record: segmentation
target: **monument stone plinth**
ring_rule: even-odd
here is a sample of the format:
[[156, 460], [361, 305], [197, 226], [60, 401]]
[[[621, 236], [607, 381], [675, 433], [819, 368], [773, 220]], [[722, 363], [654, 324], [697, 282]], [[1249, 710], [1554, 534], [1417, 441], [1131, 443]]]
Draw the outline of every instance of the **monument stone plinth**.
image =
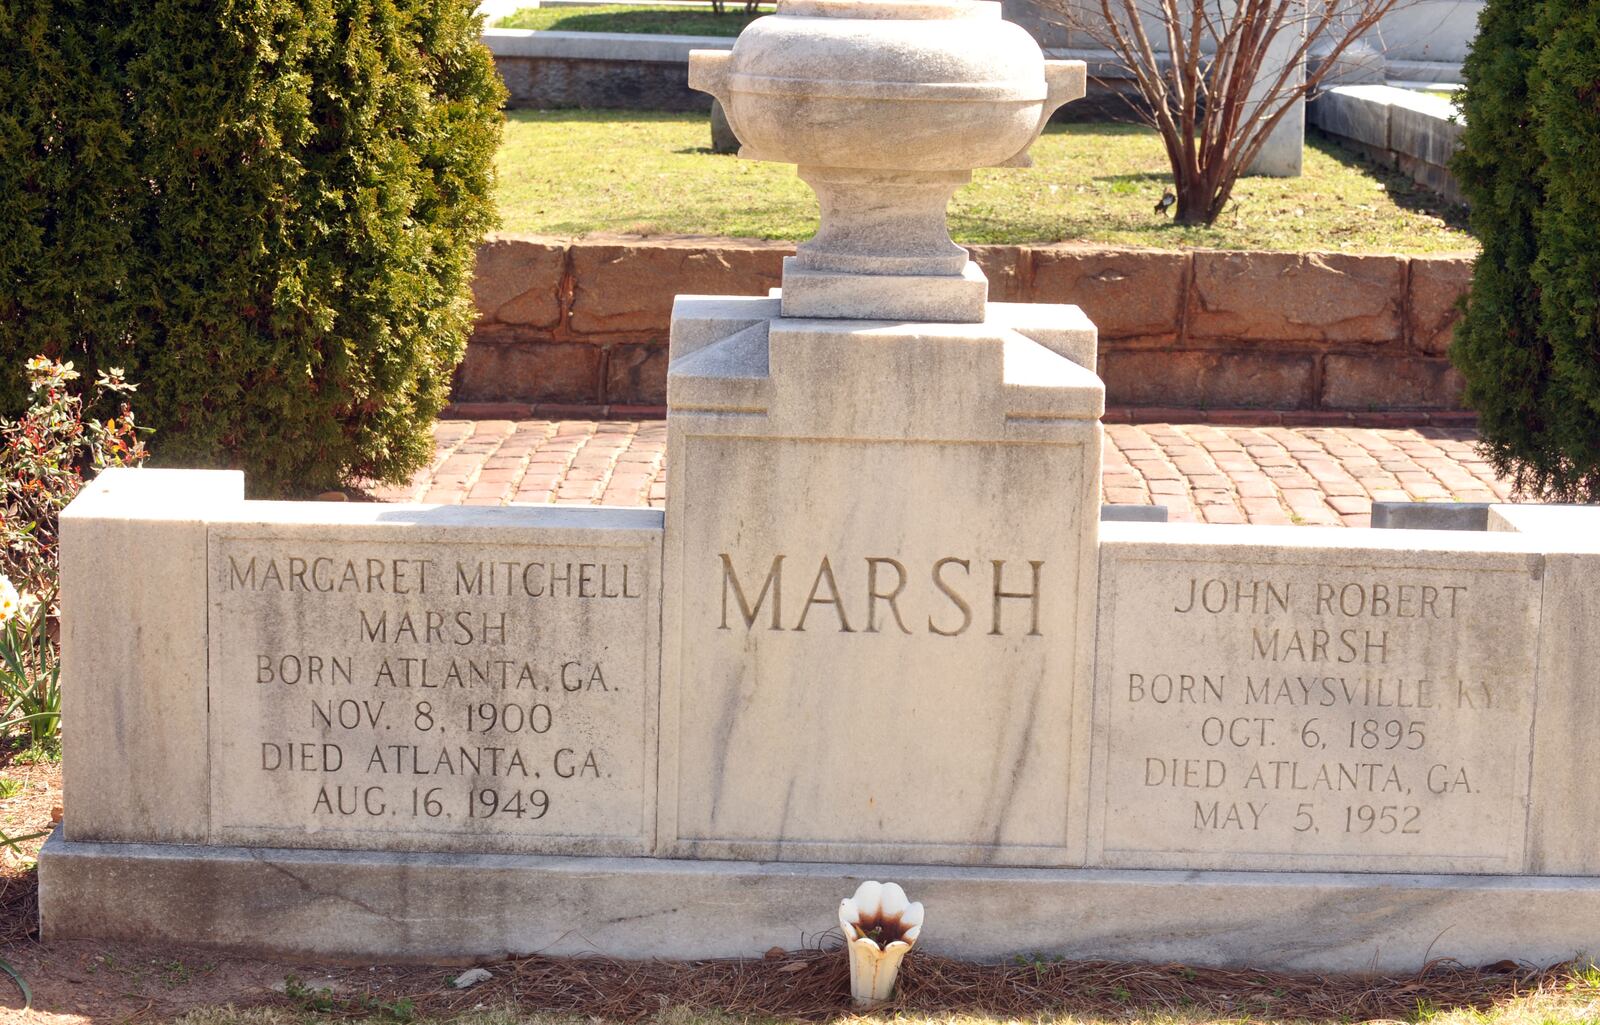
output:
[[[783, 0], [776, 16], [755, 21], [730, 50], [693, 52], [690, 82], [719, 96], [749, 158], [793, 162], [820, 197], [821, 228], [784, 266], [781, 296], [728, 315], [715, 298], [681, 297], [675, 309], [670, 369], [664, 702], [664, 853], [691, 857], [1047, 865], [1083, 863], [1088, 707], [1078, 696], [1090, 671], [1103, 386], [1094, 373], [1095, 330], [1075, 307], [989, 306], [985, 278], [946, 230], [945, 205], [976, 166], [1022, 163], [1053, 109], [1083, 92], [1082, 62], [1046, 62], [1034, 41], [991, 3]], [[797, 720], [828, 724], [819, 730], [795, 730]]]

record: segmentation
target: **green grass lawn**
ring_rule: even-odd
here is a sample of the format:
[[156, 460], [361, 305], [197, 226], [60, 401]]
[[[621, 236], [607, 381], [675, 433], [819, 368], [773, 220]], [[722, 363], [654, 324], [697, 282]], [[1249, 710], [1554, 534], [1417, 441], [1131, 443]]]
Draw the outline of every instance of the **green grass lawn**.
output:
[[[709, 4], [702, 7], [682, 7], [603, 5], [581, 7], [525, 8], [502, 17], [494, 27], [522, 29], [651, 34], [668, 34], [734, 37], [757, 15], [745, 15], [743, 2], [730, 2], [724, 14], [716, 14]], [[760, 9], [759, 14], [771, 13], [772, 7]]]
[[[1033, 149], [1034, 168], [979, 170], [949, 208], [952, 236], [959, 242], [980, 244], [1079, 241], [1138, 246], [1416, 253], [1472, 250], [1476, 245], [1466, 231], [1464, 211], [1402, 177], [1369, 164], [1323, 140], [1311, 140], [1300, 179], [1246, 178], [1236, 188], [1232, 205], [1212, 228], [1182, 228], [1152, 211], [1171, 179], [1157, 135], [1140, 125], [1053, 125]], [[707, 119], [693, 114], [562, 110], [510, 112], [497, 162], [502, 231], [565, 236], [596, 234], [683, 234], [789, 240], [808, 238], [816, 228], [816, 198], [790, 165], [749, 161], [710, 153]]]

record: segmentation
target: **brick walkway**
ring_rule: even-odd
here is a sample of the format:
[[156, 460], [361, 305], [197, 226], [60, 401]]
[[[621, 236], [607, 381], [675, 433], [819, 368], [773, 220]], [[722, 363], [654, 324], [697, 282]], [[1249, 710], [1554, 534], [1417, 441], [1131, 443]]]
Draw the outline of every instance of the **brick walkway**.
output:
[[[1260, 427], [1168, 424], [1107, 424], [1103, 478], [1105, 502], [1165, 504], [1171, 519], [1220, 523], [1368, 525], [1371, 501], [1453, 500], [1478, 502], [1508, 499], [1510, 491], [1475, 451], [1472, 431], [1446, 428]], [[434, 464], [405, 487], [377, 489], [373, 494], [383, 500], [454, 504], [539, 503], [658, 507], [664, 504], [666, 427], [664, 421], [524, 420], [441, 420], [435, 427], [437, 449]]]

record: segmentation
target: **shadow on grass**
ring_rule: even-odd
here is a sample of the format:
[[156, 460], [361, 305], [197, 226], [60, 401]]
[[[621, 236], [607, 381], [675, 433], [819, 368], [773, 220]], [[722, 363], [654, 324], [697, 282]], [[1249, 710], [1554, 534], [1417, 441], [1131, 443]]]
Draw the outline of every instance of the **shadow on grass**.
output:
[[716, 14], [709, 8], [664, 8], [659, 10], [583, 11], [556, 17], [541, 27], [546, 30], [565, 31], [734, 37], [758, 15], [746, 15], [742, 4], [732, 3], [724, 14]]
[[1352, 150], [1346, 148], [1315, 129], [1307, 129], [1306, 144], [1345, 167], [1356, 170], [1382, 182], [1386, 192], [1395, 204], [1411, 212], [1424, 213], [1438, 218], [1450, 228], [1465, 232], [1470, 231], [1468, 209], [1464, 204], [1456, 203], [1418, 183], [1399, 171], [1382, 165]]
[[1093, 176], [1091, 180], [1113, 184], [1131, 183], [1143, 185], [1157, 183], [1170, 187], [1173, 175], [1168, 171], [1159, 172], [1137, 172], [1117, 174], [1099, 175]]
[[506, 121], [541, 125], [554, 124], [596, 124], [612, 126], [634, 122], [654, 122], [677, 123], [702, 122], [708, 118], [708, 112], [640, 110], [590, 107], [551, 107], [547, 108], [515, 108], [504, 110]]

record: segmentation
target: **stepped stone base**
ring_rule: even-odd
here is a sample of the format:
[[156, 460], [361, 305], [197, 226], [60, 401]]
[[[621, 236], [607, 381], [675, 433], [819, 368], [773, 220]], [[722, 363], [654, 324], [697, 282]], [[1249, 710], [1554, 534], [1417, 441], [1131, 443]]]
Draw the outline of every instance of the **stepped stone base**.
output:
[[41, 905], [46, 940], [80, 938], [188, 942], [257, 953], [437, 961], [523, 954], [600, 955], [627, 959], [759, 956], [773, 946], [795, 948], [816, 943], [835, 923], [837, 901], [866, 877], [898, 880], [938, 914], [919, 950], [972, 959], [1001, 961], [1019, 953], [1284, 969], [1411, 971], [1440, 956], [1480, 965], [1508, 957], [1542, 964], [1563, 960], [1593, 946], [1600, 909], [1600, 879], [1392, 874], [1375, 887], [1372, 875], [783, 864], [652, 859], [419, 854], [67, 842], [56, 831], [40, 859]]

